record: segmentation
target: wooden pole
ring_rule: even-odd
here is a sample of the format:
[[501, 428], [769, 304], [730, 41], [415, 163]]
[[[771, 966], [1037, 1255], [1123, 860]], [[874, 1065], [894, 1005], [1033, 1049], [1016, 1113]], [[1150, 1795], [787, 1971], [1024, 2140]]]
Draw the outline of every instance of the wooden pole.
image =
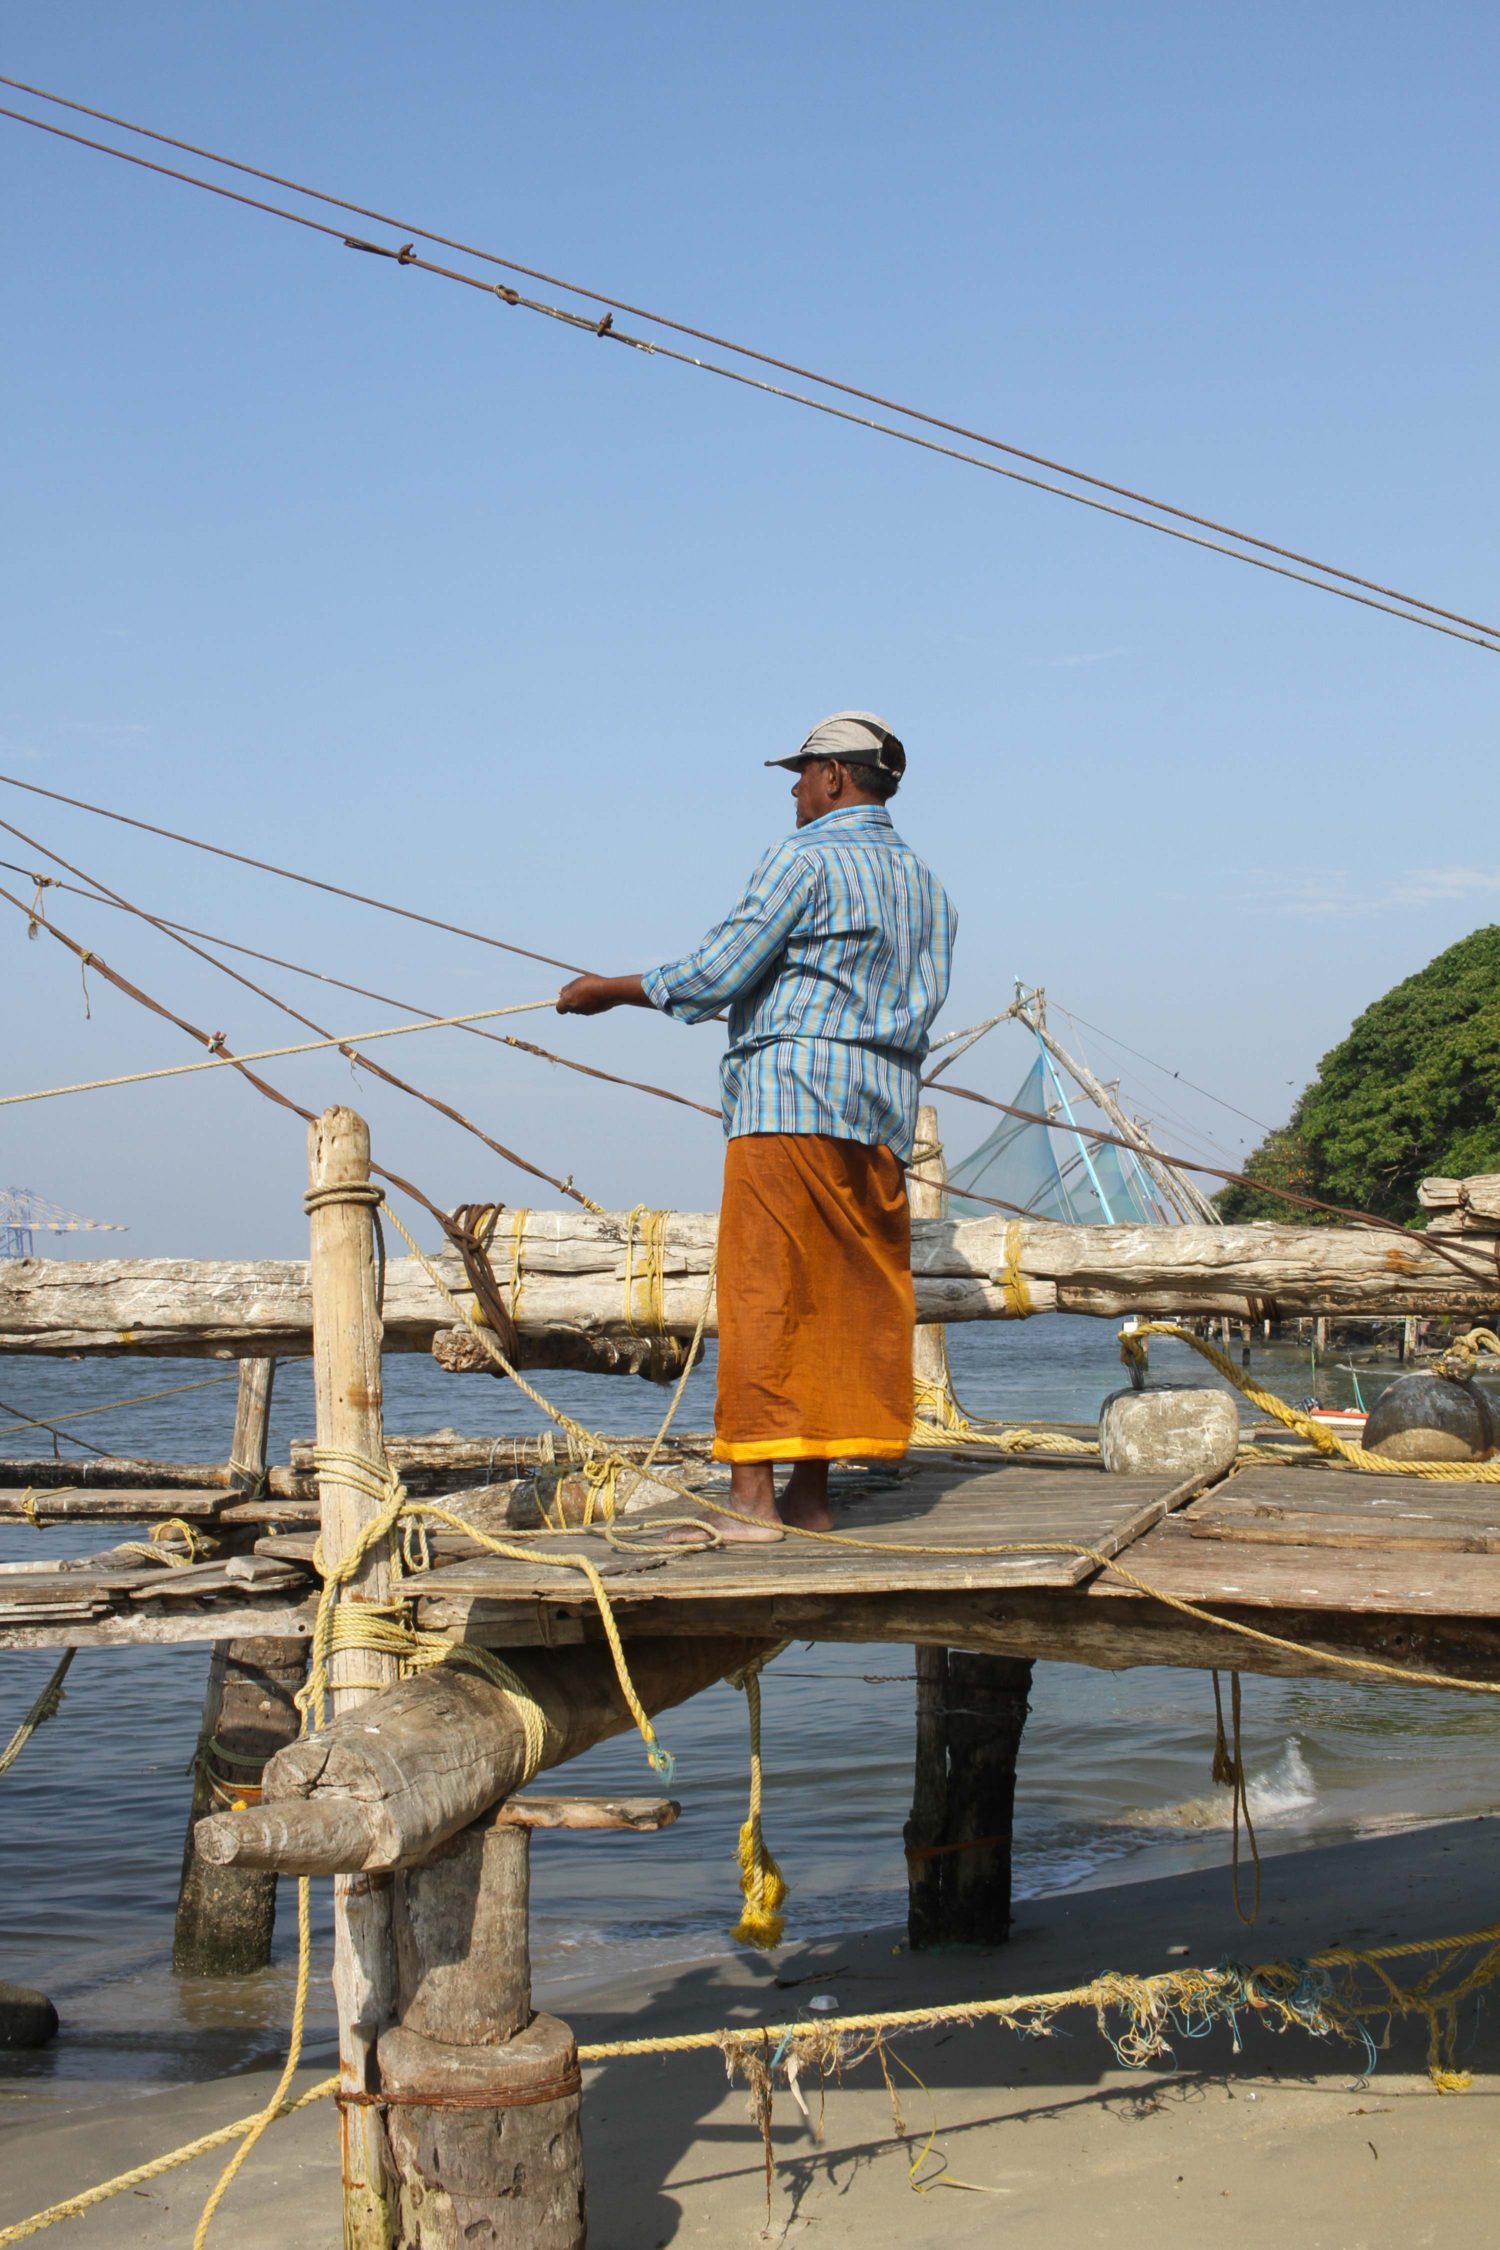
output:
[[[380, 1194], [371, 1184], [369, 1128], [354, 1111], [327, 1109], [309, 1129], [309, 1197], [315, 1424], [319, 1448], [325, 1455], [349, 1455], [375, 1469], [383, 1462], [382, 1327], [378, 1298], [374, 1207]], [[377, 2093], [376, 2040], [395, 2014], [390, 1881], [386, 1877], [341, 1875], [334, 1879], [334, 1995], [338, 2023], [340, 2091], [358, 2096]], [[380, 2109], [360, 2102], [340, 2104], [345, 2250], [388, 2250], [392, 2240], [385, 2139]], [[380, 1508], [334, 1458], [319, 1470], [321, 1540], [329, 1568], [347, 1556]], [[328, 1662], [334, 1714], [345, 1715], [378, 1686], [395, 1684], [396, 1657], [368, 1650], [335, 1651]], [[345, 1600], [384, 1604], [393, 1592], [389, 1542], [381, 1541], [371, 1550], [346, 1591]]]
[[395, 2189], [396, 2238], [401, 2250], [581, 2250], [586, 2236], [577, 2049], [568, 2026], [532, 2011], [528, 1933], [529, 1832], [488, 1818], [462, 1832], [423, 1866], [396, 1875], [394, 1897], [400, 2022], [380, 2037], [379, 2057]]
[[[917, 1950], [944, 1943], [996, 1944], [1005, 1941], [1011, 1921], [1011, 1836], [1015, 1771], [1033, 1669], [1029, 1660], [919, 1645], [914, 1650], [917, 1679], [915, 1768], [912, 1810], [906, 1826], [909, 1943]], [[935, 1108], [918, 1110], [917, 1159], [907, 1177], [913, 1217], [943, 1217], [946, 1173]], [[918, 1324], [913, 1347], [914, 1379], [947, 1385], [947, 1359], [943, 1327]]]
[[[248, 1975], [270, 1964], [278, 1882], [274, 1872], [210, 1866], [194, 1850], [196, 1821], [237, 1801], [255, 1801], [265, 1761], [297, 1736], [301, 1718], [293, 1699], [306, 1673], [306, 1645], [296, 1641], [256, 1638], [216, 1643], [211, 1653], [174, 1931], [173, 1966], [179, 1973], [204, 1976]], [[242, 1361], [229, 1469], [237, 1489], [249, 1496], [260, 1490], [267, 1466], [268, 1426], [276, 1362], [268, 1359]]]

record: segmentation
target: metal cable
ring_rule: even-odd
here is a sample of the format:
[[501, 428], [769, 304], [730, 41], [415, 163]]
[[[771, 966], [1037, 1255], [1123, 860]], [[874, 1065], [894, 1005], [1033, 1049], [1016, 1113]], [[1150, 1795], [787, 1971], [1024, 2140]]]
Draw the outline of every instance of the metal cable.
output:
[[[152, 926], [175, 943], [322, 1039], [336, 1039], [326, 1026], [255, 981], [155, 915], [129, 901], [110, 886], [2, 818], [0, 827], [103, 893], [108, 900]], [[477, 1138], [502, 1159], [587, 1206], [592, 1202], [572, 1185], [571, 1174], [566, 1181], [537, 1166], [497, 1140], [451, 1104], [409, 1082], [349, 1042], [339, 1048], [349, 1059], [410, 1097], [424, 1103]]]
[[42, 100], [304, 196], [493, 265], [747, 359], [1022, 460], [1277, 556], [1490, 636], [1500, 635], [1499, 629], [1219, 521], [953, 421], [646, 308], [249, 163], [0, 73], [0, 83]]
[[0, 772], [0, 782], [231, 861], [412, 921], [575, 974], [587, 973], [578, 966], [439, 918], [253, 857], [224, 846], [198, 839], [119, 811], [76, 798]]
[[1500, 654], [1500, 627], [1440, 622], [1453, 613], [1399, 594], [1393, 602], [1353, 588], [1370, 583], [1346, 572], [1323, 577], [1142, 515], [1138, 512], [887, 423], [616, 328], [610, 311], [598, 323], [568, 309], [526, 297], [514, 290], [417, 255], [410, 240], [396, 248], [360, 239], [317, 219], [0, 105], [0, 115], [49, 135], [285, 221], [359, 251], [447, 279], [596, 337], [694, 368], [851, 425], [945, 457], [1210, 552]]
[[[56, 878], [46, 878], [47, 887], [56, 887], [95, 904], [139, 915], [167, 931], [182, 934], [377, 1002], [423, 1019], [438, 1016], [441, 1011], [410, 1003], [300, 963], [294, 962], [167, 917], [151, 916], [116, 897]], [[718, 1119], [721, 1110], [667, 1089], [596, 1068], [512, 1035], [499, 1034], [481, 1025], [466, 1022], [454, 1028], [613, 1085], [647, 1093]], [[0, 867], [38, 881], [35, 871], [0, 858]], [[2, 820], [0, 826], [19, 836], [21, 832]], [[42, 846], [37, 846], [47, 857], [57, 857]], [[44, 912], [37, 915], [38, 923], [45, 919]]]

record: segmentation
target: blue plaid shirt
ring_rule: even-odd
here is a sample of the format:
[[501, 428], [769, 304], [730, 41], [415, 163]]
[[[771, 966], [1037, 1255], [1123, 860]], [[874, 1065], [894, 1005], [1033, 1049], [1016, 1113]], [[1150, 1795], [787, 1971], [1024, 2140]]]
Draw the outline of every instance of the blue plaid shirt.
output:
[[890, 1148], [903, 1163], [911, 1154], [928, 1029], [947, 995], [956, 918], [942, 887], [895, 831], [886, 809], [868, 804], [834, 811], [796, 831], [764, 856], [735, 907], [692, 953], [645, 975], [644, 988], [656, 1008], [688, 1022], [702, 1021], [728, 1006], [729, 1044], [720, 1069], [726, 1135], [816, 1133]]

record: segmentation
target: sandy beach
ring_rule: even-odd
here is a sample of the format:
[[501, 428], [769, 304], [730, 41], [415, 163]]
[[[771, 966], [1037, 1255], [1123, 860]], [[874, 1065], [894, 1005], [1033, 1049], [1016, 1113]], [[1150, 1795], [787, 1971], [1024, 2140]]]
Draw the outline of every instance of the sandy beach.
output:
[[[1467, 2004], [1460, 2059], [1475, 2075], [1470, 2092], [1440, 2097], [1426, 2079], [1422, 2028], [1399, 2029], [1370, 2077], [1354, 2049], [1252, 2027], [1239, 2056], [1222, 2030], [1141, 2071], [1122, 2070], [1083, 2014], [1062, 2018], [1055, 2037], [1024, 2041], [993, 2027], [949, 2028], [903, 2039], [903, 2140], [873, 2063], [828, 2091], [820, 2146], [787, 2097], [778, 2098], [769, 2226], [760, 2137], [714, 2055], [615, 2061], [587, 2074], [585, 2130], [593, 2250], [656, 2250], [661, 2244], [807, 2242], [874, 2250], [916, 2243], [1110, 2244], [1113, 2250], [1146, 2250], [1164, 2239], [1298, 2250], [1377, 2250], [1487, 2238], [1497, 2180], [1492, 2103], [1500, 2091], [1500, 2028], [1494, 2008]], [[910, 1956], [897, 1929], [676, 1967], [648, 1978], [537, 1990], [588, 2041], [785, 2019], [822, 1993], [857, 2011], [1060, 1988], [1108, 1967], [1151, 1973], [1180, 1961], [1271, 1960], [1333, 1944], [1375, 1945], [1485, 1926], [1500, 1894], [1500, 1822], [1470, 1821], [1267, 1860], [1261, 1921], [1249, 1934], [1234, 1919], [1225, 1869], [1028, 1902], [1009, 1946], [990, 1953]], [[5, 2097], [0, 2225], [254, 2108], [272, 2079], [255, 2072], [124, 2101], [81, 2087], [78, 2107], [39, 2126], [20, 2086]], [[218, 2224], [218, 2239], [241, 2250], [332, 2244], [340, 2232], [333, 2113], [323, 2104], [276, 2126], [239, 2180]], [[158, 2250], [187, 2243], [220, 2158], [207, 2158], [68, 2224], [51, 2240]], [[922, 2179], [949, 2182], [914, 2193], [907, 2174], [936, 2124]], [[304, 2075], [309, 2085], [329, 2067], [320, 2049]]]

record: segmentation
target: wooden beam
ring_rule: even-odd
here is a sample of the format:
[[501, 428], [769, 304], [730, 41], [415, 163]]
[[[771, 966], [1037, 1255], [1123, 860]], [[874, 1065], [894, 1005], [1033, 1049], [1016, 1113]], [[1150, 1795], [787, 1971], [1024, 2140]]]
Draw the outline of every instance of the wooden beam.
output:
[[[1009, 1239], [1031, 1309], [1111, 1317], [1130, 1312], [1171, 1311], [1260, 1320], [1272, 1306], [1281, 1317], [1326, 1314], [1478, 1314], [1500, 1303], [1494, 1245], [1485, 1237], [1441, 1235], [1442, 1252], [1415, 1234], [1362, 1226], [1080, 1227], [1041, 1222], [988, 1219], [916, 1221], [912, 1232], [918, 1319], [947, 1322], [1013, 1318], [1015, 1291], [1001, 1284]], [[33, 1261], [0, 1265], [0, 1352], [212, 1356], [305, 1355], [311, 1346], [312, 1308], [307, 1265], [297, 1262]], [[622, 1341], [631, 1334], [624, 1302], [627, 1225], [622, 1217], [534, 1210], [526, 1234], [527, 1281], [519, 1322], [523, 1345], [547, 1357], [549, 1339], [565, 1332]], [[666, 1330], [678, 1339], [692, 1334], [698, 1319], [717, 1229], [716, 1214], [676, 1214], [666, 1225], [663, 1292]], [[415, 1259], [397, 1259], [387, 1272], [384, 1311], [387, 1350], [426, 1350], [453, 1322], [452, 1308]], [[437, 1260], [462, 1305], [469, 1297], [457, 1259]]]
[[[367, 1711], [340, 1718], [279, 1754], [266, 1769], [261, 1806], [208, 1818], [198, 1828], [199, 1851], [216, 1864], [270, 1867], [309, 1874], [387, 1871], [416, 1864], [518, 1787], [526, 1771], [525, 1729], [515, 1698], [506, 1688], [466, 1666], [443, 1665], [400, 1683], [380, 1696], [378, 1725]], [[507, 1660], [540, 1707], [545, 1730], [542, 1767], [554, 1766], [632, 1725], [608, 1650], [588, 1647], [561, 1659], [548, 1652], [507, 1651]], [[630, 1646], [629, 1663], [637, 1693], [649, 1714], [682, 1702], [761, 1653], [761, 1641], [715, 1635], [704, 1640], [641, 1641]]]

